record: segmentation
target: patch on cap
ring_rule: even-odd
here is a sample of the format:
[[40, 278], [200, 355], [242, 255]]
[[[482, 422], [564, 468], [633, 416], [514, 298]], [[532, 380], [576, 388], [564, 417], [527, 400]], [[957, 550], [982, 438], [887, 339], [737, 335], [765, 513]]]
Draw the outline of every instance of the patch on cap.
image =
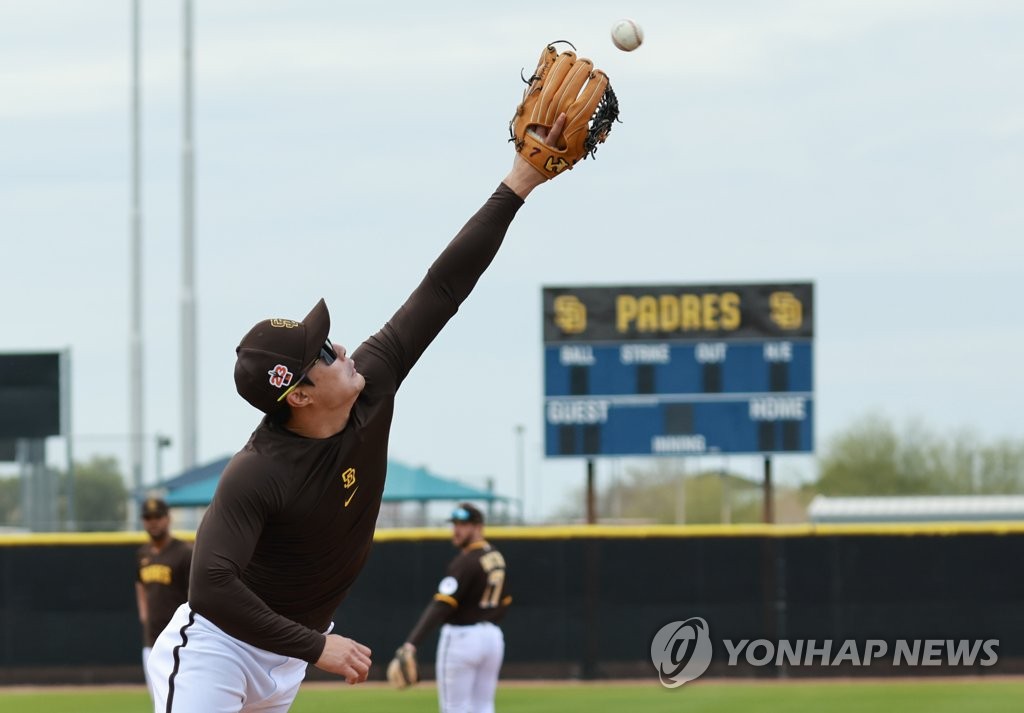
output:
[[278, 364], [267, 373], [270, 375], [269, 383], [277, 388], [287, 387], [291, 384], [294, 374], [284, 365]]

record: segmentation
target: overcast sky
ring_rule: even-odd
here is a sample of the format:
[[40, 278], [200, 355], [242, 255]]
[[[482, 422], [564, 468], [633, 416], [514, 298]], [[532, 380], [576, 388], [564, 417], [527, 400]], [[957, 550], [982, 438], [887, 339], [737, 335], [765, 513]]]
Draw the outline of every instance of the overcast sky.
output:
[[[583, 480], [584, 462], [543, 459], [541, 289], [543, 285], [813, 281], [816, 289], [815, 422], [817, 446], [868, 412], [902, 423], [918, 419], [943, 434], [968, 428], [986, 439], [1022, 436], [1024, 346], [1020, 300], [1024, 266], [1024, 5], [1014, 0], [828, 0], [609, 2], [563, 0], [529, 11], [510, 3], [451, 2], [341, 3], [327, 0], [195, 2], [195, 95], [198, 346], [199, 458], [206, 462], [239, 449], [259, 415], [236, 395], [231, 378], [236, 342], [255, 321], [272, 316], [301, 318], [322, 295], [332, 310], [334, 339], [352, 348], [382, 324], [416, 284], [429, 263], [505, 175], [512, 161], [506, 125], [521, 94], [520, 69], [531, 69], [545, 41], [567, 38], [610, 75], [623, 118], [596, 157], [534, 193], [516, 218], [501, 253], [463, 309], [421, 361], [399, 394], [391, 456], [478, 484], [491, 475], [502, 493], [518, 495], [515, 425], [525, 425], [527, 508], [533, 517], [552, 510]], [[128, 424], [131, 5], [127, 0], [0, 0], [0, 222], [4, 249], [2, 293], [7, 323], [0, 351], [71, 349], [74, 450], [125, 455]], [[173, 1], [142, 3], [145, 431], [175, 439], [163, 458], [165, 475], [180, 467], [181, 6]], [[629, 55], [613, 48], [607, 30], [621, 16], [633, 16], [647, 32], [644, 46]], [[778, 458], [781, 478], [810, 480], [816, 471], [812, 456]], [[729, 467], [757, 476], [759, 459], [733, 457]], [[597, 471], [602, 483], [625, 464], [602, 460]], [[145, 479], [156, 477], [150, 444]]]

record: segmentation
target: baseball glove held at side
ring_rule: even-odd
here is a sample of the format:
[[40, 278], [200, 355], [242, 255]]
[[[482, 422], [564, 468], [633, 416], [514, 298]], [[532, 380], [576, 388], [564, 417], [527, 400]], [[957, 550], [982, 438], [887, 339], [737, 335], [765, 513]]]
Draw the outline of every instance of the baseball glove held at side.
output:
[[[558, 52], [552, 43], [542, 51], [538, 65], [531, 77], [509, 126], [511, 138], [517, 152], [547, 179], [554, 177], [586, 157], [595, 155], [598, 144], [604, 142], [618, 116], [618, 101], [605, 73], [595, 69], [591, 60], [577, 57], [574, 51]], [[549, 129], [563, 111], [566, 115], [566, 122], [558, 146], [548, 146], [537, 132], [538, 128]]]
[[418, 667], [414, 650], [405, 645], [397, 649], [394, 656], [387, 666], [386, 673], [387, 680], [394, 688], [401, 689], [410, 687], [418, 682]]

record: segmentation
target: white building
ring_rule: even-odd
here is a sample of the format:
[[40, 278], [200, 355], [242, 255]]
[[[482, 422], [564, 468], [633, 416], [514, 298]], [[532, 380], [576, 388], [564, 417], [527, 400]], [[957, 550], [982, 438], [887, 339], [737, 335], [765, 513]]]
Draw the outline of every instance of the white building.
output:
[[920, 496], [893, 496], [829, 497], [818, 495], [809, 503], [808, 514], [810, 521], [814, 523], [925, 522], [1003, 521], [1024, 521], [1024, 495]]

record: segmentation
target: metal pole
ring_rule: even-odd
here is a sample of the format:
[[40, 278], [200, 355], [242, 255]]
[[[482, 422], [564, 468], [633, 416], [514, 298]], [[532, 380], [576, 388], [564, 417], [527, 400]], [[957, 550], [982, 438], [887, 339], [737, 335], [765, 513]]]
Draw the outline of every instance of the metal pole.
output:
[[764, 462], [763, 501], [763, 523], [774, 523], [774, 518], [773, 487], [772, 482], [772, 467], [770, 455], [764, 455]]
[[486, 506], [487, 510], [487, 514], [486, 517], [488, 521], [493, 521], [494, 517], [494, 499], [495, 485], [494, 480], [491, 476], [486, 479], [486, 489], [488, 493], [488, 498]]
[[721, 496], [721, 524], [731, 524], [731, 499], [730, 478], [727, 465], [721, 468], [719, 472]]
[[518, 487], [519, 509], [519, 520], [521, 524], [525, 524], [525, 482], [524, 459], [524, 435], [525, 427], [521, 424], [515, 426], [517, 449], [517, 471]]
[[164, 449], [172, 445], [172, 440], [168, 437], [157, 433], [155, 442], [156, 450], [156, 487], [162, 487], [163, 481], [163, 462], [162, 453]]
[[61, 428], [65, 441], [65, 451], [67, 464], [66, 483], [66, 496], [65, 529], [69, 531], [77, 530], [76, 515], [75, 471], [73, 452], [71, 408], [71, 351], [69, 346], [60, 355], [60, 390], [61, 412]]
[[587, 524], [596, 524], [597, 519], [596, 506], [595, 479], [595, 463], [593, 459], [588, 459], [586, 469], [586, 520]]
[[196, 381], [198, 373], [196, 339], [196, 305], [194, 279], [194, 169], [192, 83], [193, 73], [192, 50], [192, 0], [183, 0], [183, 62], [184, 66], [182, 172], [182, 237], [181, 356], [182, 436], [182, 469], [187, 469], [196, 466], [197, 438], [197, 399], [198, 387]]
[[[141, 489], [142, 479], [143, 392], [142, 333], [142, 297], [141, 293], [142, 265], [141, 151], [140, 19], [140, 0], [132, 0], [132, 173], [131, 237], [130, 260], [131, 267], [130, 288], [129, 376], [130, 464], [133, 488], [136, 494]], [[132, 496], [129, 500], [128, 521], [135, 528], [139, 528], [139, 519], [136, 512], [137, 502]]]
[[34, 509], [33, 473], [30, 458], [30, 439], [20, 438], [15, 441], [16, 459], [18, 463], [21, 486], [20, 498], [21, 518], [21, 526], [28, 530], [35, 530]]
[[680, 461], [679, 473], [676, 484], [675, 524], [686, 524], [686, 470], [685, 461]]

